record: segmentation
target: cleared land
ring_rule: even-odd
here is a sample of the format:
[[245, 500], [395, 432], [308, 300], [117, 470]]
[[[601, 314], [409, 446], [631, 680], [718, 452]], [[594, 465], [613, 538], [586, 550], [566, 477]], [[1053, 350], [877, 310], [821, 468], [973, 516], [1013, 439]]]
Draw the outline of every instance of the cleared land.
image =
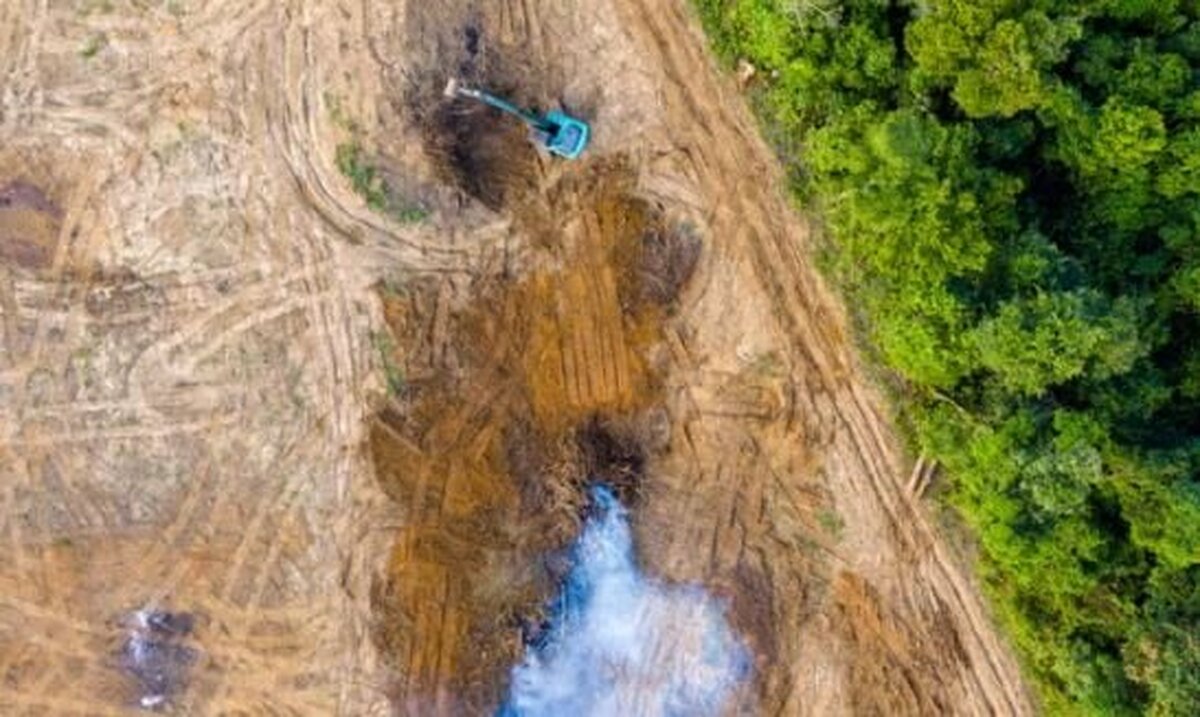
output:
[[[5, 714], [106, 714], [127, 711], [153, 687], [129, 663], [131, 638], [148, 634], [173, 681], [161, 691], [181, 714], [471, 713], [494, 702], [562, 567], [549, 558], [576, 533], [585, 475], [604, 474], [632, 505], [641, 559], [655, 575], [702, 583], [725, 598], [756, 656], [755, 675], [730, 710], [740, 714], [1026, 714], [1031, 708], [1012, 660], [989, 626], [977, 596], [904, 488], [908, 473], [874, 395], [857, 370], [838, 307], [810, 266], [806, 229], [781, 196], [782, 179], [732, 84], [715, 71], [687, 3], [650, 0], [354, 3], [309, 2], [0, 2], [0, 667]], [[597, 127], [595, 150], [579, 165], [547, 163], [493, 115], [444, 102], [439, 90], [450, 73], [487, 83], [531, 103], [563, 102]], [[338, 147], [358, 146], [389, 199], [371, 210], [338, 168]], [[194, 616], [186, 631], [140, 626], [136, 611], [149, 608]]]

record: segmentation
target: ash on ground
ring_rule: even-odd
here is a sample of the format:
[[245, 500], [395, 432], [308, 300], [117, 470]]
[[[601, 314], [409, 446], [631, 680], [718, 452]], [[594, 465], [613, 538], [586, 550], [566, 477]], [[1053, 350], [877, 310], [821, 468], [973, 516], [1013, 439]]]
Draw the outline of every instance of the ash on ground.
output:
[[199, 657], [198, 650], [186, 643], [195, 626], [195, 617], [188, 613], [149, 609], [143, 609], [134, 613], [129, 634], [121, 649], [120, 658], [121, 669], [132, 678], [136, 686], [137, 706], [147, 710], [160, 710], [168, 708], [173, 697], [187, 688], [190, 670]]

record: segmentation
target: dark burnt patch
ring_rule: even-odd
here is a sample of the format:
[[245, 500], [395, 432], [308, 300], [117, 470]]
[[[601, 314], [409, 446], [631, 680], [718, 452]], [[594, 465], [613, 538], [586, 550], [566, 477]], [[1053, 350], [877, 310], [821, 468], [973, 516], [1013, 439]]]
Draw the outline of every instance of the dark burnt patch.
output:
[[43, 270], [50, 266], [53, 260], [61, 224], [62, 211], [38, 186], [22, 180], [14, 180], [6, 183], [0, 182], [0, 262], [29, 270]]
[[537, 189], [541, 172], [536, 151], [529, 140], [527, 128], [515, 118], [473, 100], [446, 99], [438, 107], [427, 130], [427, 151], [446, 180], [489, 208], [498, 211], [518, 198], [533, 194]]
[[517, 419], [505, 428], [505, 451], [507, 473], [511, 476], [520, 499], [522, 513], [532, 516], [532, 533], [536, 535], [536, 549], [542, 552], [564, 548], [578, 534], [580, 509], [586, 501], [584, 491], [586, 480], [580, 468], [578, 457], [569, 442], [558, 441], [540, 431], [527, 420]]
[[473, 19], [465, 24], [462, 31], [465, 57], [460, 64], [460, 75], [466, 76], [474, 73], [476, 62], [480, 54], [482, 33], [478, 20]]
[[617, 264], [621, 268], [622, 280], [618, 288], [623, 312], [632, 315], [648, 309], [670, 311], [677, 303], [684, 289], [694, 274], [700, 259], [703, 243], [696, 229], [688, 223], [667, 223], [662, 208], [642, 201], [632, 202], [625, 216], [640, 216], [637, 221], [638, 231], [616, 248], [619, 253]]
[[577, 431], [576, 441], [580, 451], [588, 480], [601, 483], [611, 488], [623, 504], [631, 508], [636, 507], [647, 464], [647, 455], [642, 442], [630, 427], [597, 417], [589, 421]]
[[146, 627], [155, 634], [166, 638], [185, 637], [191, 634], [195, 626], [195, 618], [192, 614], [184, 612], [151, 611], [146, 614]]
[[643, 235], [638, 270], [638, 282], [642, 300], [663, 307], [673, 305], [694, 273], [701, 254], [702, 243], [694, 228], [686, 223], [667, 228], [657, 224]]
[[414, 117], [424, 136], [426, 152], [443, 180], [494, 211], [512, 204], [515, 199], [533, 194], [540, 182], [541, 161], [530, 139], [528, 128], [518, 119], [475, 100], [444, 96], [444, 88], [451, 79], [505, 98], [521, 107], [545, 106], [535, 80], [538, 76], [518, 54], [503, 51], [486, 35], [484, 17], [476, 10], [466, 11], [453, 37], [441, 40], [448, 45], [443, 56], [454, 59], [448, 64], [415, 73], [409, 78], [405, 95], [406, 113]]
[[27, 208], [50, 214], [57, 218], [61, 218], [61, 210], [39, 187], [24, 181], [16, 180], [0, 187], [0, 210], [12, 208]]

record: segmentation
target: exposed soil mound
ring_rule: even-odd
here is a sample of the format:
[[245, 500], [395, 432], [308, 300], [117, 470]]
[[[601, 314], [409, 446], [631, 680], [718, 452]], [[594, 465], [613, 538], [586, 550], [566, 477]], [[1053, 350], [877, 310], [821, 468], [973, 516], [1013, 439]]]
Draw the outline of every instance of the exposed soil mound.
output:
[[635, 500], [648, 457], [632, 426], [657, 397], [655, 376], [646, 359], [647, 348], [661, 337], [660, 311], [623, 307], [619, 296], [639, 290], [639, 277], [630, 258], [651, 231], [655, 213], [635, 196], [623, 163], [604, 163], [566, 175], [543, 195], [531, 195], [520, 205], [517, 220], [555, 238], [541, 244], [546, 269], [512, 281], [499, 280], [477, 289], [477, 299], [461, 310], [438, 304], [419, 286], [385, 295], [394, 348], [388, 357], [410, 380], [403, 396], [394, 397], [370, 434], [378, 478], [407, 516], [395, 545], [388, 577], [376, 589], [379, 643], [402, 677], [397, 693], [401, 710], [494, 709], [525, 641], [537, 638], [546, 601], [564, 572], [560, 555], [578, 531], [590, 481], [605, 482], [629, 502]]

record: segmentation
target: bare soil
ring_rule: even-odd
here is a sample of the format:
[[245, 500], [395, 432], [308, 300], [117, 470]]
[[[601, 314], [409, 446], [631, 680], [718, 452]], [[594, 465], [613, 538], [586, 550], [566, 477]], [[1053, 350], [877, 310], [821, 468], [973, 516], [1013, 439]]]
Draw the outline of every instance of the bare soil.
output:
[[[760, 139], [733, 79], [716, 70], [685, 0], [525, 0], [356, 3], [321, 0], [0, 2], [0, 681], [0, 713], [20, 715], [121, 714], [144, 707], [180, 714], [485, 714], [497, 704], [524, 643], [537, 637], [581, 519], [587, 480], [608, 480], [632, 509], [641, 563], [662, 580], [699, 583], [728, 601], [732, 622], [756, 655], [753, 677], [736, 696], [729, 714], [1028, 714], [1033, 710], [1012, 657], [991, 626], [975, 588], [904, 485], [908, 467], [879, 399], [857, 366], [840, 308], [812, 268], [808, 227], [785, 200], [781, 171]], [[592, 122], [597, 136], [586, 160], [564, 164], [536, 154], [520, 129], [489, 111], [440, 96], [451, 74], [506, 92], [525, 105], [562, 105]], [[359, 144], [398, 203], [428, 211], [420, 222], [372, 211], [336, 168], [338, 146]]]

